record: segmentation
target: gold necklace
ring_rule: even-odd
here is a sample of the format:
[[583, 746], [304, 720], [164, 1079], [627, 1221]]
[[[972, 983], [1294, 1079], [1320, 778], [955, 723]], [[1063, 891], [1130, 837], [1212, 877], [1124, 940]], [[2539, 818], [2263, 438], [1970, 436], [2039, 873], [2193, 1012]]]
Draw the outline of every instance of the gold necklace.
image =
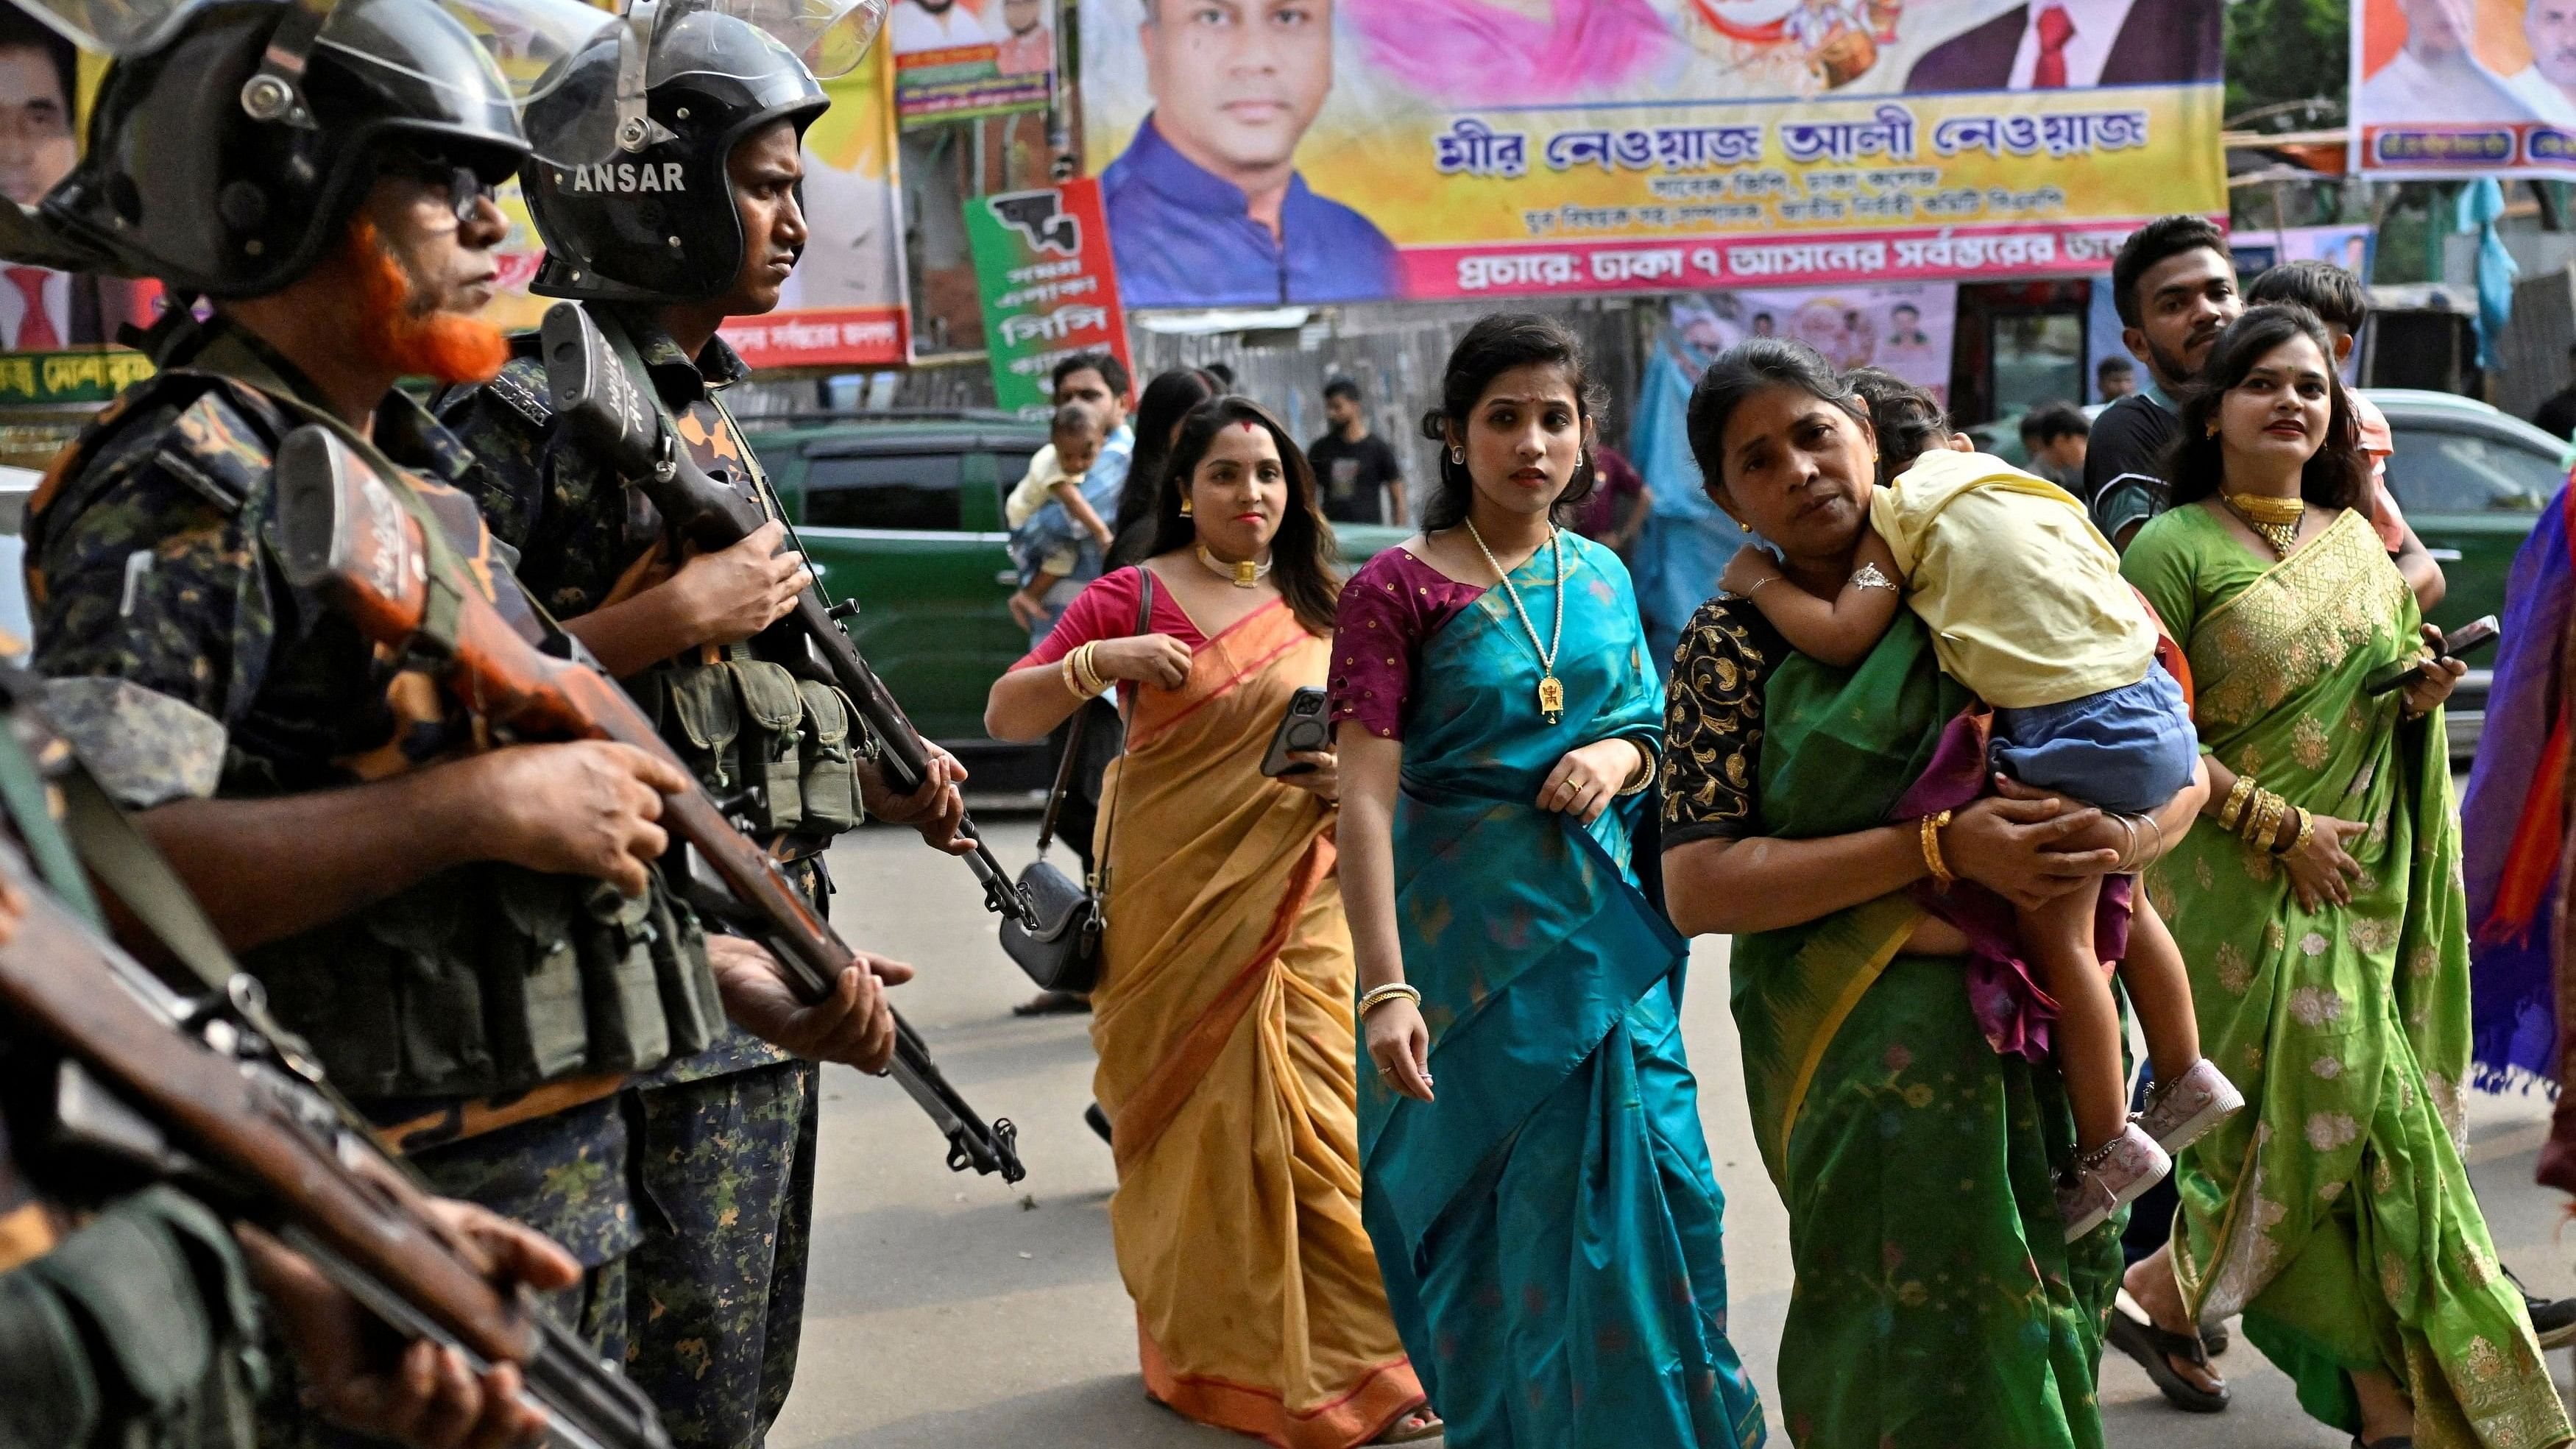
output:
[[1195, 549], [1197, 558], [1206, 569], [1242, 589], [1251, 589], [1272, 570], [1272, 562], [1264, 561], [1257, 564], [1251, 560], [1236, 561], [1230, 564], [1217, 558], [1201, 543]]
[[2246, 524], [2274, 547], [2278, 556], [2285, 559], [2295, 548], [2305, 509], [2304, 501], [2296, 497], [2286, 499], [2243, 493], [2227, 493], [2222, 490], [2220, 496], [2224, 504]]
[[1561, 544], [1555, 526], [1550, 522], [1548, 541], [1555, 568], [1556, 609], [1551, 643], [1541, 650], [1535, 628], [1514, 585], [1470, 519], [1464, 525], [1488, 563], [1497, 574], [1542, 665], [1543, 676], [1538, 689], [1539, 708], [1544, 722], [1552, 726], [1562, 720], [1565, 707], [1564, 688], [1554, 672], [1554, 661], [1560, 652], [1565, 609]]

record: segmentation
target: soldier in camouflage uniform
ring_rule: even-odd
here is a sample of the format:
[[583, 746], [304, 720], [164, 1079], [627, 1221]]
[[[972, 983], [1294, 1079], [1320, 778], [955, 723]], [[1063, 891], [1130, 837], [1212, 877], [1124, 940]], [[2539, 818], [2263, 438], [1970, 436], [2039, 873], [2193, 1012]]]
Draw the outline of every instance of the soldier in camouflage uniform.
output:
[[[804, 663], [802, 640], [764, 636], [812, 580], [774, 521], [732, 549], [686, 557], [643, 494], [591, 458], [556, 420], [535, 337], [522, 337], [496, 380], [441, 399], [440, 415], [485, 464], [472, 489], [496, 538], [519, 550], [518, 575], [629, 686], [719, 796], [757, 785], [761, 833], [818, 905], [829, 895], [821, 856], [831, 837], [858, 824], [860, 803], [827, 767], [864, 733], [849, 702]], [[768, 490], [718, 395], [745, 370], [715, 330], [726, 317], [769, 312], [808, 237], [798, 200], [801, 133], [829, 102], [794, 52], [736, 18], [702, 13], [663, 27], [652, 48], [647, 110], [667, 135], [631, 157], [632, 174], [659, 183], [646, 192], [613, 177], [534, 158], [522, 176], [532, 218], [549, 249], [533, 290], [583, 300], [703, 471]], [[794, 1371], [803, 1307], [818, 1114], [813, 1069], [737, 1033], [666, 1071], [640, 1094], [641, 1244], [630, 1259], [628, 1373], [655, 1401], [679, 1449], [755, 1449], [785, 1400]], [[918, 824], [934, 845], [957, 845], [962, 768], [934, 749], [935, 778], [909, 799], [892, 800], [865, 751], [851, 764], [859, 791], [879, 816]], [[615, 57], [604, 48], [580, 61], [560, 97], [611, 92]], [[531, 106], [532, 129], [559, 130], [548, 111], [566, 103], [550, 97]], [[602, 71], [594, 91], [579, 73], [584, 63]]]
[[527, 1223], [563, 1243], [586, 1271], [555, 1306], [610, 1354], [623, 1353], [627, 1298], [620, 1268], [639, 1234], [623, 1081], [708, 1046], [727, 1017], [801, 1054], [881, 1069], [893, 1049], [883, 987], [910, 969], [863, 955], [821, 1004], [798, 1006], [768, 953], [739, 939], [710, 943], [659, 877], [661, 796], [690, 782], [645, 752], [601, 743], [491, 746], [488, 732], [438, 687], [435, 657], [390, 657], [316, 596], [287, 584], [272, 554], [274, 450], [299, 425], [335, 430], [496, 590], [514, 586], [461, 483], [472, 457], [392, 384], [397, 376], [488, 377], [507, 351], [497, 333], [469, 318], [489, 296], [503, 223], [490, 190], [527, 152], [507, 83], [466, 28], [427, 0], [342, 0], [304, 59], [291, 108], [254, 83], [286, 7], [208, 7], [107, 73], [83, 164], [47, 197], [37, 218], [60, 244], [215, 304], [211, 323], [174, 308], [150, 340], [163, 372], [120, 399], [59, 459], [31, 504], [26, 539], [37, 665], [76, 716], [119, 720], [157, 744], [103, 777], [194, 889], [288, 1026], [307, 1038], [339, 1087], [384, 1123], [428, 1122], [413, 1159], [434, 1185]]

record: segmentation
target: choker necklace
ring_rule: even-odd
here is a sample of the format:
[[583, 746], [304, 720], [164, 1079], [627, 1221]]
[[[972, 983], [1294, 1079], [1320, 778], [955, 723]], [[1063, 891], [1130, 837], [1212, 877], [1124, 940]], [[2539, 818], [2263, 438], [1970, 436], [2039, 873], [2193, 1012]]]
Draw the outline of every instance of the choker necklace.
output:
[[1550, 523], [1548, 539], [1555, 570], [1556, 609], [1551, 643], [1543, 649], [1539, 646], [1538, 635], [1517, 590], [1471, 520], [1463, 520], [1467, 530], [1488, 563], [1497, 574], [1542, 666], [1543, 676], [1536, 695], [1544, 724], [1555, 725], [1562, 720], [1565, 708], [1564, 689], [1552, 666], [1560, 653], [1565, 605], [1561, 544], [1555, 527]]
[[2247, 525], [2273, 546], [2278, 556], [2285, 559], [2295, 548], [2305, 509], [2304, 500], [2295, 497], [2286, 499], [2243, 493], [2228, 493], [2221, 490], [2221, 501]]
[[1230, 563], [1218, 559], [1202, 544], [1196, 546], [1195, 551], [1199, 562], [1212, 573], [1224, 578], [1236, 588], [1251, 589], [1272, 570], [1272, 562], [1266, 561], [1257, 564], [1249, 559]]

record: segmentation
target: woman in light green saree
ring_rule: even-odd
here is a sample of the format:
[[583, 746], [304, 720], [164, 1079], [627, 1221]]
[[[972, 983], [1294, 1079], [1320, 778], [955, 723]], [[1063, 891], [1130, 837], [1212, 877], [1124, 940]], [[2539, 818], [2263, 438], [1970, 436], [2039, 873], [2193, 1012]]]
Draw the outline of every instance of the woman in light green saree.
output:
[[2326, 334], [2304, 310], [2252, 309], [2219, 340], [2182, 422], [2189, 444], [2169, 473], [2177, 506], [2135, 536], [2123, 569], [2187, 649], [2212, 788], [2201, 818], [2147, 880], [2189, 963], [2204, 1047], [2253, 1104], [2180, 1157], [2181, 1206], [2171, 1246], [2130, 1269], [2129, 1290], [2169, 1335], [2242, 1311], [2246, 1337], [2295, 1378], [2303, 1407], [2365, 1444], [2537, 1449], [2567, 1441], [2571, 1431], [2517, 1293], [2503, 1278], [2459, 1156], [2460, 1092], [2469, 1057], [2465, 907], [2440, 706], [2462, 669], [2444, 660], [2411, 686], [2372, 696], [2366, 681], [2422, 655], [2418, 607], [2364, 517], [2348, 508], [2362, 480], [2346, 396], [2333, 378]]

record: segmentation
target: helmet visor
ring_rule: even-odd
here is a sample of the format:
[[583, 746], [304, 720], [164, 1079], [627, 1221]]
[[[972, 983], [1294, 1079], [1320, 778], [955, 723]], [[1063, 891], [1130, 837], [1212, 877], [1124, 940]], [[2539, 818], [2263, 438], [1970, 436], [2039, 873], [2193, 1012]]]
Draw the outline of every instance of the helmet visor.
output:
[[[890, 7], [890, 0], [664, 0], [658, 26], [665, 33], [691, 13], [704, 12], [733, 16], [776, 40], [820, 81], [847, 75], [856, 68], [877, 36]], [[776, 63], [765, 47], [740, 46], [687, 47], [688, 58], [665, 73], [664, 47], [656, 46], [652, 83], [690, 72], [711, 72], [752, 79], [768, 73]]]
[[[439, 6], [476, 36], [491, 64], [488, 75], [419, 77], [446, 88], [499, 91], [524, 102], [540, 94], [557, 63], [621, 22], [616, 15], [578, 0], [436, 0]], [[115, 58], [128, 58], [150, 50], [167, 38], [185, 18], [214, 0], [16, 0], [22, 9], [80, 47]], [[402, 28], [382, 15], [370, 15], [370, 0], [318, 0], [329, 14], [315, 43], [378, 65], [418, 74], [414, 53], [389, 43]]]

